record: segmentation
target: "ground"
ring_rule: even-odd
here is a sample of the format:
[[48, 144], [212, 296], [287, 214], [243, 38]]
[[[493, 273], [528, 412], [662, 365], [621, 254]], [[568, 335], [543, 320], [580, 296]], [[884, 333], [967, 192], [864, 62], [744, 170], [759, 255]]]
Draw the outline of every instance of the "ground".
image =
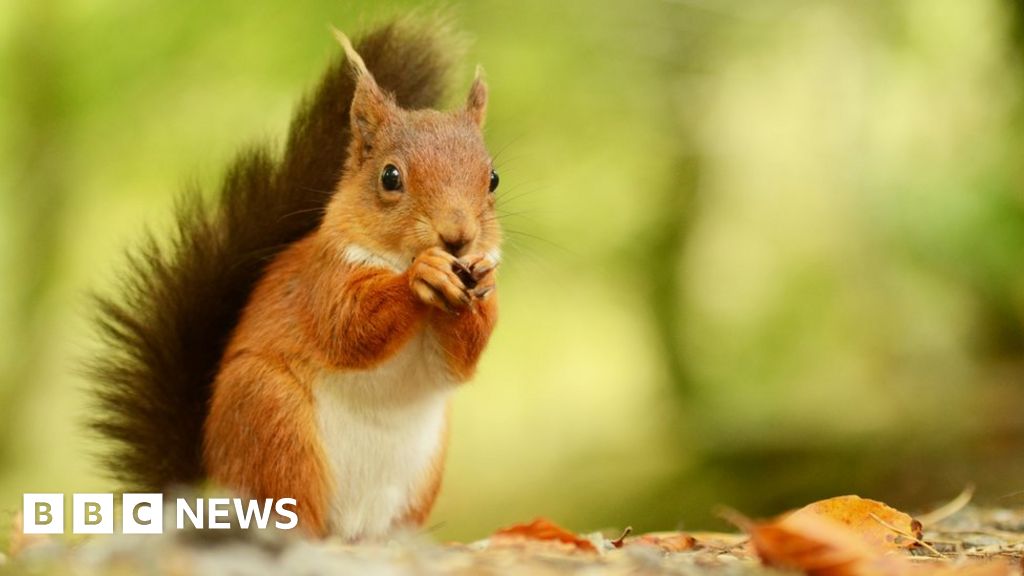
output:
[[[169, 532], [159, 536], [100, 536], [74, 540], [68, 537], [35, 540], [13, 539], [11, 553], [0, 562], [0, 573], [107, 574], [161, 573], [168, 574], [390, 574], [508, 574], [512, 575], [585, 574], [589, 576], [627, 574], [686, 574], [757, 575], [775, 572], [763, 566], [745, 534], [671, 533], [622, 537], [608, 534], [570, 535], [543, 523], [539, 531], [535, 524], [518, 527], [566, 541], [542, 540], [519, 537], [515, 530], [472, 543], [438, 543], [412, 536], [377, 545], [348, 545], [337, 541], [309, 542], [290, 534], [254, 531], [202, 532]], [[906, 552], [915, 568], [952, 567], [963, 572], [973, 558], [997, 559], [1001, 569], [987, 574], [1018, 574], [1024, 547], [1024, 511], [1005, 509], [980, 509], [967, 506], [924, 525], [923, 546], [915, 546]]]

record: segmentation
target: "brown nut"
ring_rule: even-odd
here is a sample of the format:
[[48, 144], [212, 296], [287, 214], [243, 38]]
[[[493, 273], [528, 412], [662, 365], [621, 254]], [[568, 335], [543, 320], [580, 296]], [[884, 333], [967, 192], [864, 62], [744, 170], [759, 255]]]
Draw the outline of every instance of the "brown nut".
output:
[[477, 281], [470, 270], [463, 264], [459, 261], [455, 260], [452, 265], [452, 270], [460, 279], [467, 290], [471, 290], [476, 287]]

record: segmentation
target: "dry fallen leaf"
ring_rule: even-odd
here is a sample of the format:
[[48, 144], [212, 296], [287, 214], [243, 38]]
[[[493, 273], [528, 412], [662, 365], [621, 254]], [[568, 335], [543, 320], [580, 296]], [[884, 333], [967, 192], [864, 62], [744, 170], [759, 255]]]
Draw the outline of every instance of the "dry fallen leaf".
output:
[[[862, 500], [858, 503], [846, 497], [832, 500], [852, 502], [856, 505], [831, 505], [822, 506], [818, 503], [768, 522], [756, 523], [733, 513], [732, 520], [749, 534], [751, 546], [766, 566], [802, 571], [810, 576], [1012, 576], [1021, 574], [1007, 562], [991, 561], [954, 561], [932, 559], [926, 563], [913, 561], [909, 555], [891, 553], [895, 550], [904, 551], [900, 543], [879, 538], [871, 525], [851, 513], [855, 510], [872, 510], [867, 514], [881, 518], [880, 513], [885, 513], [885, 523], [898, 522], [902, 525], [909, 517], [878, 503]], [[886, 508], [890, 511], [879, 510], [878, 505]], [[859, 531], [865, 529], [869, 537]], [[919, 538], [919, 531], [913, 534]]]
[[508, 538], [523, 538], [531, 540], [550, 541], [555, 541], [568, 544], [579, 550], [593, 552], [597, 551], [593, 544], [588, 540], [580, 537], [574, 533], [563, 528], [544, 518], [539, 518], [527, 524], [518, 524], [498, 530], [493, 537], [497, 539]]
[[816, 502], [790, 513], [790, 516], [816, 516], [828, 518], [846, 525], [862, 538], [866, 543], [882, 550], [904, 549], [914, 547], [920, 541], [922, 534], [921, 524], [908, 515], [880, 502], [855, 496], [841, 496]]
[[687, 551], [696, 548], [697, 540], [691, 535], [679, 532], [661, 532], [659, 533], [648, 533], [625, 541], [625, 546], [649, 546], [658, 548], [665, 552], [671, 553]]
[[800, 570], [812, 576], [854, 576], [872, 573], [870, 567], [881, 558], [880, 552], [865, 543], [857, 534], [842, 523], [824, 516], [812, 514], [790, 514], [773, 521], [762, 523], [744, 522], [743, 528], [749, 533], [752, 545], [765, 565], [779, 568]]

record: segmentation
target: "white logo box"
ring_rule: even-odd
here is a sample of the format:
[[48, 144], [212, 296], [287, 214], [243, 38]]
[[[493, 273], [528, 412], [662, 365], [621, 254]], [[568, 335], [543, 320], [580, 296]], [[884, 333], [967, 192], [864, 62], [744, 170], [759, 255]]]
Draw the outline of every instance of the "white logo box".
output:
[[[75, 493], [72, 498], [72, 532], [76, 534], [114, 534], [114, 518], [115, 512], [114, 495], [110, 493]], [[23, 495], [23, 533], [28, 534], [61, 534], [65, 532], [64, 513], [65, 495], [60, 493], [28, 493]], [[163, 495], [158, 493], [148, 494], [125, 493], [122, 497], [121, 532], [128, 534], [155, 534], [163, 532]]]

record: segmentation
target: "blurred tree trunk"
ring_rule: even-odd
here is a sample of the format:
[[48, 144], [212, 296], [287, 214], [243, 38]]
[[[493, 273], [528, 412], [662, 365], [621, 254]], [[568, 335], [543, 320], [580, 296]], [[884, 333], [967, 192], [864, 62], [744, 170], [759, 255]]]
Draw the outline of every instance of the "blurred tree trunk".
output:
[[679, 108], [696, 99], [692, 89], [709, 67], [709, 47], [713, 42], [722, 20], [731, 18], [727, 8], [713, 8], [699, 3], [659, 2], [649, 16], [651, 23], [644, 30], [657, 33], [636, 42], [654, 46], [657, 76], [661, 79], [660, 103], [665, 115], [664, 133], [672, 139], [659, 215], [652, 232], [643, 244], [640, 257], [644, 270], [644, 277], [649, 279], [649, 308], [660, 344], [667, 372], [682, 411], [693, 401], [695, 392], [684, 345], [686, 292], [686, 261], [691, 232], [699, 214], [699, 186], [701, 162], [694, 140], [696, 128], [693, 117]]
[[647, 277], [650, 281], [650, 310], [663, 353], [665, 363], [674, 391], [678, 393], [680, 403], [692, 399], [693, 391], [692, 382], [683, 348], [684, 308], [686, 299], [684, 278], [686, 252], [697, 209], [696, 205], [699, 162], [689, 150], [677, 150], [671, 164], [668, 190], [664, 193], [665, 197], [661, 221], [645, 247]]

